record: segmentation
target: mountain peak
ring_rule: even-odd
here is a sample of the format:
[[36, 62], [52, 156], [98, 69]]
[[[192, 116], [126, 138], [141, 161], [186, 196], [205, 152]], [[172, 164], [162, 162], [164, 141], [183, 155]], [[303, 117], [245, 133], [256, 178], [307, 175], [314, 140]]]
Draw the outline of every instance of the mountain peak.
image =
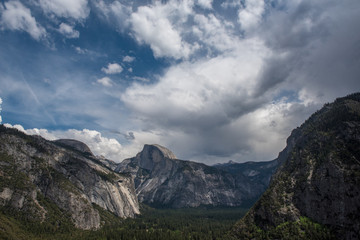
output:
[[158, 144], [145, 144], [143, 150], [141, 151], [149, 151], [151, 149], [157, 149], [163, 156], [163, 157], [171, 159], [177, 159], [177, 158], [173, 152], [165, 147], [162, 146]]
[[63, 146], [67, 146], [72, 148], [78, 151], [91, 155], [93, 155], [93, 154], [88, 146], [84, 143], [80, 141], [72, 139], [58, 139], [60, 140], [55, 140], [54, 142]]
[[159, 164], [167, 160], [168, 159], [176, 159], [176, 156], [168, 149], [160, 145], [156, 144], [145, 144], [143, 150], [137, 154], [136, 158], [138, 159], [140, 167], [148, 170], [152, 170], [153, 169], [155, 165]]

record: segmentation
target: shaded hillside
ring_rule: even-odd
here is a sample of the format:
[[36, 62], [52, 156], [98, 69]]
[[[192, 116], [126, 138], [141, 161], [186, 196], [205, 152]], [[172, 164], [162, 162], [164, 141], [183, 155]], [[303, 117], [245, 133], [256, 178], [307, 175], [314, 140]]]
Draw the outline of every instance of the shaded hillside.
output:
[[278, 166], [278, 159], [272, 161], [256, 162], [252, 162], [238, 163], [230, 161], [227, 163], [214, 165], [215, 168], [228, 172], [235, 176], [239, 175], [243, 175], [247, 177], [250, 181], [260, 185], [263, 184], [265, 190], [269, 184], [271, 177], [275, 172]]
[[102, 165], [91, 153], [87, 147], [82, 146], [84, 151], [65, 148], [37, 136], [30, 136], [16, 130], [0, 125], [0, 205], [3, 215], [10, 216], [21, 215], [29, 221], [36, 221], [48, 224], [52, 218], [54, 228], [61, 225], [65, 222], [69, 222], [79, 229], [98, 229], [103, 224], [102, 213], [106, 210], [121, 218], [132, 217], [139, 213], [139, 207], [135, 192], [133, 180], [128, 176], [115, 173]]
[[275, 175], [268, 189], [248, 213], [234, 228], [232, 234], [239, 239], [327, 239], [335, 238], [340, 239], [360, 239], [360, 92], [343, 98], [339, 98], [333, 103], [327, 104], [319, 111], [314, 114], [299, 128], [295, 129], [290, 137], [292, 146], [288, 149], [287, 153], [283, 153], [284, 162]]
[[265, 190], [267, 188], [272, 171], [276, 169], [276, 162], [253, 163], [241, 164], [239, 166], [246, 166], [244, 172], [238, 171], [232, 171], [231, 167], [238, 167], [238, 165], [230, 166], [220, 165], [216, 166], [208, 166], [204, 164], [176, 159], [175, 155], [170, 150], [158, 145], [145, 145], [143, 150], [133, 158], [124, 160], [118, 167], [116, 171], [124, 173], [130, 173], [133, 177], [135, 182], [136, 192], [140, 201], [158, 207], [171, 207], [175, 208], [190, 207], [196, 207], [201, 205], [224, 206], [247, 206], [252, 205]]

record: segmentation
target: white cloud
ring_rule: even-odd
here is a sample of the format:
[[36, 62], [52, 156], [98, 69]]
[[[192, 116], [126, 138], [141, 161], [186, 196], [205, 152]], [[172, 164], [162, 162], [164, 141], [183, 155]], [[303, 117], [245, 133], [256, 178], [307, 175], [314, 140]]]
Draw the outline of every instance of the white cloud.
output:
[[206, 16], [197, 13], [194, 17], [195, 24], [192, 28], [193, 33], [197, 36], [199, 40], [205, 44], [205, 47], [215, 48], [223, 53], [228, 50], [232, 51], [236, 47], [238, 43], [241, 39], [237, 36], [232, 33], [233, 29], [233, 25], [225, 20], [220, 20], [214, 14], [209, 14]]
[[18, 124], [13, 125], [6, 123], [5, 122], [4, 126], [10, 128], [14, 128], [22, 132], [26, 133], [25, 129], [23, 128], [24, 127]]
[[69, 138], [78, 140], [83, 142], [89, 146], [92, 152], [96, 155], [102, 155], [110, 159], [115, 161], [119, 161], [123, 160], [122, 146], [116, 139], [103, 137], [100, 132], [93, 130], [83, 129], [82, 131], [71, 129], [64, 132], [53, 132], [54, 136], [58, 138]]
[[[165, 122], [171, 121], [178, 122], [182, 119], [191, 122], [198, 120], [205, 121], [212, 121], [206, 119], [210, 116], [218, 116], [216, 119], [224, 118], [242, 111], [241, 106], [257, 102], [259, 98], [253, 98], [258, 83], [257, 78], [264, 63], [263, 59], [270, 53], [262, 44], [254, 39], [251, 41], [245, 41], [231, 54], [197, 62], [187, 62], [171, 67], [157, 83], [152, 85], [143, 85], [135, 84], [126, 91], [122, 98], [123, 101], [134, 110], [143, 114], [150, 118], [158, 116]], [[190, 114], [194, 114], [192, 118], [188, 118]]]
[[135, 59], [135, 57], [130, 56], [126, 56], [124, 57], [123, 58], [123, 62], [129, 62], [129, 63], [134, 61]]
[[88, 0], [38, 0], [39, 2], [40, 7], [42, 8], [44, 12], [50, 14], [54, 14], [59, 17], [72, 18], [78, 20], [82, 20], [86, 18], [89, 14], [90, 10], [88, 6]]
[[97, 80], [97, 83], [101, 84], [106, 87], [110, 87], [114, 85], [113, 84], [112, 80], [108, 77], [104, 77], [102, 78]]
[[240, 9], [239, 11], [238, 20], [243, 30], [248, 31], [257, 27], [261, 21], [265, 6], [264, 0], [246, 0], [245, 3], [245, 7]]
[[2, 5], [0, 8], [1, 18], [1, 28], [4, 29], [17, 30], [24, 31], [30, 34], [33, 39], [39, 40], [46, 36], [46, 31], [41, 25], [37, 23], [35, 18], [31, 15], [31, 11], [18, 1], [11, 1], [3, 3], [6, 7], [4, 9]]
[[120, 73], [124, 70], [123, 69], [118, 63], [109, 63], [107, 67], [106, 68], [104, 67], [101, 69], [104, 73], [109, 74], [115, 74]]
[[212, 4], [213, 0], [198, 0], [197, 3], [197, 4], [203, 8], [207, 9], [211, 9], [212, 8]]
[[225, 0], [221, 5], [221, 7], [226, 8], [236, 8], [240, 6], [241, 6], [241, 2], [237, 0]]
[[138, 42], [150, 45], [155, 57], [171, 57], [177, 59], [188, 58], [195, 48], [182, 39], [181, 32], [177, 30], [175, 24], [181, 24], [186, 22], [189, 14], [192, 13], [192, 7], [193, 3], [190, 1], [170, 1], [166, 4], [162, 4], [158, 2], [150, 6], [142, 6], [138, 8], [137, 12], [132, 13], [130, 19], [131, 25], [134, 35]]
[[103, 137], [101, 133], [97, 131], [93, 130], [85, 129], [81, 130], [71, 129], [64, 131], [50, 131], [46, 129], [36, 129], [38, 128], [30, 129], [25, 129], [20, 125], [3, 124], [7, 127], [19, 129], [18, 130], [30, 135], [39, 135], [43, 137], [48, 140], [67, 139], [74, 139], [82, 142], [89, 146], [93, 154], [100, 156], [100, 155], [112, 160], [119, 162], [126, 158], [133, 157], [135, 153], [131, 152], [127, 152], [117, 140], [113, 138], [109, 138]]
[[131, 6], [127, 6], [122, 3], [118, 1], [114, 1], [111, 3], [107, 3], [102, 0], [98, 1], [94, 1], [93, 3], [96, 8], [98, 15], [112, 26], [116, 26], [115, 27], [117, 30], [122, 31], [129, 25], [129, 20], [132, 10]]
[[58, 31], [62, 34], [67, 38], [79, 38], [80, 34], [80, 33], [73, 28], [73, 26], [71, 26], [65, 23], [61, 23], [59, 27]]

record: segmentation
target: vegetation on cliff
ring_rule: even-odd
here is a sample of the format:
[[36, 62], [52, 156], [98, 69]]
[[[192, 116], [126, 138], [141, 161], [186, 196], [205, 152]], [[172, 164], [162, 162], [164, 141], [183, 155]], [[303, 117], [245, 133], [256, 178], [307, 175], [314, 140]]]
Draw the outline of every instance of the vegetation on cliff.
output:
[[[343, 98], [339, 98], [333, 103], [327, 104], [320, 110], [315, 113], [299, 128], [294, 130], [291, 137], [294, 141], [294, 145], [287, 155], [285, 161], [275, 174], [269, 188], [247, 214], [233, 229], [232, 235], [240, 239], [264, 239], [268, 238], [293, 239], [330, 239], [335, 237], [345, 239], [358, 239], [360, 235], [360, 147], [360, 92]], [[294, 236], [289, 238], [284, 236]]]

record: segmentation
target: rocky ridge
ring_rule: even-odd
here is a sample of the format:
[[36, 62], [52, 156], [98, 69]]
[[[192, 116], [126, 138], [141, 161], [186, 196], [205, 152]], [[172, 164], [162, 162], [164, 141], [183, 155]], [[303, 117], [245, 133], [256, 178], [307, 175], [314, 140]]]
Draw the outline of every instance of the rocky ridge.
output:
[[235, 226], [232, 234], [239, 239], [261, 239], [268, 238], [287, 239], [291, 236], [298, 236], [297, 239], [360, 239], [360, 233], [360, 103], [360, 92], [343, 98], [339, 98], [333, 103], [327, 104], [319, 111], [314, 114], [300, 127], [294, 130], [288, 140], [288, 147], [279, 155], [283, 163], [274, 176], [269, 188], [243, 219]]
[[[46, 202], [53, 203], [59, 208], [70, 215], [75, 227], [83, 229], [98, 229], [101, 225], [101, 213], [98, 209], [107, 210], [122, 218], [133, 217], [140, 212], [132, 178], [126, 175], [115, 173], [105, 166], [97, 158], [93, 156], [89, 148], [85, 145], [76, 141], [69, 140], [54, 142], [48, 141], [38, 136], [30, 136], [16, 130], [0, 126], [0, 206], [27, 213], [30, 218], [41, 221], [46, 221], [48, 211]], [[63, 146], [70, 143], [77, 148], [73, 149]]]
[[[136, 191], [139, 201], [155, 206], [176, 208], [191, 207], [197, 207], [201, 205], [224, 206], [232, 206], [251, 205], [265, 190], [269, 183], [270, 177], [275, 170], [277, 165], [276, 162], [270, 162], [257, 163], [257, 167], [265, 169], [261, 172], [256, 172], [253, 176], [240, 171], [229, 171], [236, 163], [225, 166], [208, 166], [204, 164], [176, 159], [176, 156], [169, 150], [164, 147], [157, 145], [145, 145], [143, 149], [136, 157], [125, 160], [119, 164], [115, 171], [122, 173], [129, 173], [134, 179]], [[256, 177], [263, 178], [256, 181]], [[248, 167], [249, 172], [252, 167]]]

